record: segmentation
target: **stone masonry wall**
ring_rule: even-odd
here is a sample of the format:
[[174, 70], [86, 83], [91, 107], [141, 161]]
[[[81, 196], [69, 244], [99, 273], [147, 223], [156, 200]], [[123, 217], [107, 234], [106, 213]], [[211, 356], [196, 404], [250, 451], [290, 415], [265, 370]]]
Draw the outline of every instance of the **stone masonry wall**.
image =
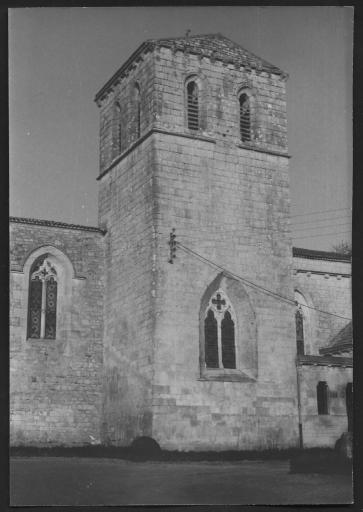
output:
[[[214, 381], [202, 378], [199, 362], [199, 314], [203, 293], [220, 272], [179, 249], [173, 266], [168, 263], [168, 238], [171, 228], [175, 227], [178, 241], [235, 273], [285, 296], [293, 297], [293, 286], [291, 278], [291, 240], [289, 230], [289, 192], [288, 161], [286, 157], [253, 150], [259, 147], [266, 151], [286, 152], [286, 125], [285, 84], [276, 77], [251, 73], [195, 56], [177, 53], [161, 48], [156, 58], [157, 92], [159, 96], [158, 128], [165, 133], [155, 134], [156, 162], [157, 231], [158, 235], [155, 343], [155, 372], [153, 392], [153, 436], [164, 448], [191, 449], [241, 449], [292, 446], [298, 443], [295, 358], [295, 332], [293, 311], [290, 305], [242, 285], [254, 310], [257, 329], [257, 376], [243, 381]], [[242, 145], [239, 140], [237, 91], [248, 79], [255, 91], [258, 108], [259, 138], [250, 146]], [[184, 79], [193, 73], [202, 79], [202, 129], [197, 133], [190, 133], [186, 127], [184, 100]]]
[[[334, 447], [335, 443], [342, 433], [347, 431], [348, 427], [346, 401], [346, 386], [348, 382], [352, 382], [352, 368], [333, 367], [323, 366], [303, 366], [300, 370], [301, 380], [301, 402], [303, 433], [304, 447], [323, 446], [327, 446]], [[325, 415], [319, 415], [317, 408], [317, 385], [319, 381], [326, 381], [329, 388], [328, 408], [329, 414]]]
[[140, 96], [141, 103], [140, 114], [140, 130], [141, 134], [145, 133], [149, 128], [154, 120], [154, 112], [155, 112], [153, 92], [155, 88], [154, 83], [154, 63], [151, 54], [144, 54], [142, 63], [140, 62], [131, 69], [115, 84], [111, 91], [103, 100], [99, 102], [100, 112], [100, 172], [105, 171], [115, 160], [120, 154], [117, 141], [116, 133], [117, 129], [115, 119], [116, 112], [115, 107], [117, 101], [121, 109], [121, 152], [125, 151], [138, 140], [137, 127], [137, 113], [135, 91], [136, 84], [138, 84], [141, 93]]
[[[351, 266], [349, 262], [339, 262], [295, 257], [293, 258], [294, 272], [294, 286], [304, 297], [308, 305], [347, 318], [352, 318], [351, 301]], [[318, 355], [319, 349], [328, 346], [331, 340], [349, 321], [349, 320], [317, 312], [311, 308], [308, 312], [310, 327], [309, 333], [311, 339], [307, 339], [307, 345], [310, 346], [310, 353]]]
[[153, 273], [153, 247], [154, 243], [153, 216], [152, 142], [149, 138], [136, 148], [104, 176], [100, 183], [99, 205], [100, 209], [100, 223], [107, 227], [106, 244], [106, 277], [104, 355], [104, 379], [103, 442], [107, 444], [128, 445], [137, 435], [151, 435], [151, 404], [153, 343], [152, 334], [154, 319], [152, 311], [153, 291], [155, 285]]
[[[100, 435], [102, 388], [102, 369], [103, 293], [104, 289], [103, 276], [104, 263], [103, 238], [101, 233], [25, 223], [11, 223], [10, 298], [10, 438], [12, 445], [81, 445], [90, 443], [90, 435], [99, 440]], [[73, 275], [66, 275], [67, 283], [59, 283], [58, 291], [68, 289], [68, 293], [58, 294], [57, 325], [57, 336], [54, 340], [27, 339], [27, 316], [29, 272], [23, 272], [34, 251], [42, 252], [43, 247], [45, 252], [59, 251], [69, 263]]]

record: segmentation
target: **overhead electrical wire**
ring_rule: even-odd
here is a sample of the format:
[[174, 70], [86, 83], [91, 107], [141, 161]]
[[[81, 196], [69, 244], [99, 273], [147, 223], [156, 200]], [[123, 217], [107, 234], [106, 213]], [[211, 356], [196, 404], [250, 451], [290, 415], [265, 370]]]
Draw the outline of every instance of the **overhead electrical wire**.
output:
[[[317, 219], [305, 221], [292, 221], [293, 226], [307, 225], [319, 223], [328, 222], [338, 220], [344, 220], [344, 217], [346, 217], [346, 222], [351, 221], [351, 216], [350, 214], [346, 214], [344, 215], [336, 216]], [[349, 216], [349, 217], [346, 216], [350, 215]]]
[[196, 257], [214, 268], [216, 268], [223, 272], [225, 275], [229, 275], [233, 278], [240, 281], [246, 285], [256, 289], [262, 292], [280, 300], [295, 306], [300, 305], [319, 312], [325, 314], [351, 321], [353, 319], [339, 315], [310, 306], [300, 303], [292, 298], [286, 297], [278, 293], [268, 289], [236, 274], [228, 270], [222, 266], [205, 257], [193, 250], [185, 246], [178, 241], [176, 241], [176, 245], [186, 252]]
[[342, 208], [338, 209], [333, 209], [320, 211], [301, 213], [303, 214], [298, 214], [290, 216], [290, 218], [294, 218], [304, 216], [314, 215], [318, 214], [334, 212], [341, 211], [345, 211], [350, 210], [351, 212], [351, 208]]
[[304, 231], [308, 230], [325, 229], [333, 227], [337, 227], [348, 226], [352, 224], [348, 222], [344, 222], [346, 223], [338, 224], [332, 224], [323, 226], [307, 227], [299, 227], [294, 229], [293, 231]]
[[328, 233], [322, 234], [324, 233], [313, 235], [309, 235], [293, 237], [294, 240], [298, 239], [311, 238], [319, 237], [324, 236], [329, 236], [336, 235], [347, 234], [351, 235], [351, 233], [350, 231], [346, 231], [344, 232], [338, 232]]

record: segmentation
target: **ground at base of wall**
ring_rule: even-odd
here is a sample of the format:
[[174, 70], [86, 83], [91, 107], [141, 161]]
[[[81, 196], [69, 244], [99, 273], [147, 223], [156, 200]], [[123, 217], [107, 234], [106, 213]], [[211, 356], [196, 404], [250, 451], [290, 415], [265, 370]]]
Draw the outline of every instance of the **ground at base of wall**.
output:
[[162, 461], [135, 462], [117, 459], [64, 457], [13, 457], [10, 462], [10, 506], [24, 506], [139, 505], [245, 505], [258, 504], [262, 505], [323, 504], [345, 504], [352, 503], [352, 479], [350, 475], [304, 474], [290, 474], [288, 460], [246, 461], [193, 461], [173, 463]]
[[24, 457], [66, 457], [107, 458], [140, 461], [148, 460], [173, 462], [196, 461], [227, 461], [250, 460], [290, 460], [291, 472], [302, 472], [345, 473], [351, 471], [351, 463], [342, 458], [333, 448], [310, 448], [302, 450], [298, 448], [261, 450], [219, 451], [175, 451], [161, 450], [152, 454], [142, 453], [130, 447], [99, 446], [60, 447], [39, 447], [19, 446], [10, 448], [10, 455]]
[[342, 455], [334, 450], [318, 450], [310, 451], [309, 450], [298, 453], [290, 458], [290, 473], [314, 473], [337, 474], [352, 474], [352, 461]]

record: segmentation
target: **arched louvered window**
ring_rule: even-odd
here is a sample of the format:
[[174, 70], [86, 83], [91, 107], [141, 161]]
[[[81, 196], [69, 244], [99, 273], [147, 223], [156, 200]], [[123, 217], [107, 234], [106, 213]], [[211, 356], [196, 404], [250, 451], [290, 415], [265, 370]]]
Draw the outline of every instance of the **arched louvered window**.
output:
[[135, 106], [136, 112], [135, 110], [136, 122], [136, 137], [139, 138], [141, 133], [141, 94], [139, 84], [135, 83]]
[[28, 321], [27, 338], [36, 338], [55, 339], [56, 335], [57, 299], [57, 273], [55, 267], [48, 258], [47, 253], [37, 259], [34, 263], [31, 268], [29, 286], [28, 315]]
[[304, 320], [302, 311], [299, 307], [295, 313], [296, 334], [297, 354], [300, 355], [304, 355], [305, 351], [304, 346]]
[[318, 414], [321, 415], [325, 415], [329, 414], [328, 409], [328, 397], [329, 389], [327, 383], [324, 381], [319, 381], [318, 385], [317, 386], [317, 404]]
[[239, 97], [239, 110], [240, 132], [240, 137], [243, 142], [251, 140], [251, 101], [250, 96], [246, 93], [242, 93]]
[[114, 120], [115, 127], [115, 131], [114, 144], [116, 151], [117, 154], [120, 154], [122, 150], [122, 127], [121, 123], [122, 119], [121, 114], [121, 107], [118, 101], [115, 105], [115, 122]]
[[205, 356], [205, 363], [207, 368], [215, 368], [236, 369], [235, 329], [235, 323], [233, 319], [233, 314], [232, 307], [227, 297], [221, 289], [214, 293], [209, 302], [206, 313], [204, 324]]
[[189, 81], [187, 84], [187, 125], [190, 130], [195, 130], [195, 131], [199, 129], [199, 91], [198, 84], [194, 81]]

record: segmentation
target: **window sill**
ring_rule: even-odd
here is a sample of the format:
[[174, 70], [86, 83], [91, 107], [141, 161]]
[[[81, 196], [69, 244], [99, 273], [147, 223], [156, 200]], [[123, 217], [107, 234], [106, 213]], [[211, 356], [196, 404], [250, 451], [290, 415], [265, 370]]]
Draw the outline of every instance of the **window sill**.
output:
[[57, 341], [57, 338], [26, 338], [27, 343], [28, 342], [33, 342], [31, 341], [38, 342], [42, 342], [42, 341], [46, 342], [50, 342]]
[[291, 156], [287, 152], [274, 150], [270, 150], [262, 147], [258, 145], [253, 141], [245, 142], [240, 141], [236, 143], [236, 146], [243, 149], [251, 150], [259, 152], [278, 156], [282, 156], [287, 158], [291, 158]]
[[223, 369], [217, 368], [219, 369], [203, 369], [200, 378], [197, 380], [202, 381], [211, 381], [234, 382], [254, 382], [257, 380], [246, 373], [240, 370], [236, 369]]

